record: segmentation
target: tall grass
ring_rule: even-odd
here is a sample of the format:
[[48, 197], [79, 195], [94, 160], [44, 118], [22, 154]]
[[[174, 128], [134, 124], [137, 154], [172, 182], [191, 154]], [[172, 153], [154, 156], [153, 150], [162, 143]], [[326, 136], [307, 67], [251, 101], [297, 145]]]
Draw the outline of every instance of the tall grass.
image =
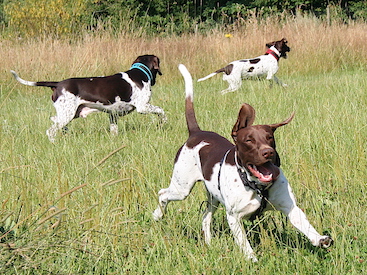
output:
[[[367, 243], [366, 224], [366, 115], [367, 63], [366, 52], [367, 24], [326, 25], [312, 18], [297, 18], [281, 25], [271, 20], [260, 23], [250, 22], [244, 27], [231, 33], [233, 38], [226, 38], [219, 29], [203, 35], [187, 35], [179, 37], [146, 39], [104, 34], [84, 37], [80, 40], [1, 41], [0, 110], [0, 246], [0, 271], [4, 274], [114, 274], [155, 274], [160, 273], [183, 274], [237, 274], [242, 273], [273, 274], [356, 274], [366, 272]], [[222, 208], [216, 213], [213, 228], [213, 244], [207, 248], [201, 235], [201, 215], [206, 197], [203, 186], [199, 182], [187, 200], [170, 204], [165, 220], [159, 223], [152, 221], [151, 214], [157, 203], [157, 191], [168, 185], [175, 153], [187, 137], [184, 115], [183, 82], [177, 70], [178, 63], [184, 63], [197, 79], [233, 60], [263, 54], [265, 43], [286, 36], [292, 49], [287, 60], [281, 60], [278, 76], [290, 86], [286, 89], [274, 86], [271, 90], [266, 81], [247, 81], [239, 91], [222, 96], [218, 92], [227, 85], [218, 77], [195, 85], [195, 105], [200, 127], [229, 137], [241, 102], [249, 102], [257, 111], [257, 123], [275, 123], [284, 119], [296, 110], [296, 119], [276, 133], [278, 150], [282, 159], [282, 167], [292, 185], [300, 206], [318, 230], [329, 232], [335, 240], [335, 246], [327, 251], [312, 247], [279, 213], [268, 213], [254, 224], [245, 223], [249, 233], [249, 238], [260, 260], [259, 264], [247, 263], [231, 237]], [[16, 70], [23, 78], [33, 80], [59, 80], [72, 76], [104, 75], [127, 70], [137, 55], [152, 53], [160, 57], [163, 74], [153, 88], [152, 103], [165, 109], [170, 121], [161, 127], [156, 117], [134, 113], [119, 120], [120, 132], [116, 138], [108, 133], [108, 119], [104, 113], [73, 121], [68, 134], [59, 136], [55, 144], [49, 143], [44, 131], [52, 124], [48, 118], [55, 113], [50, 100], [51, 90], [22, 86], [12, 79], [9, 69]]]

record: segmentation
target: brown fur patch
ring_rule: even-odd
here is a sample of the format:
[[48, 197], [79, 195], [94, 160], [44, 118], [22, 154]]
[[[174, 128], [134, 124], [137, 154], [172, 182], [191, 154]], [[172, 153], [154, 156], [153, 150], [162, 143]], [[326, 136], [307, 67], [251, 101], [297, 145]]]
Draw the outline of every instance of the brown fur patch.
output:
[[261, 59], [259, 58], [254, 58], [256, 59], [251, 59], [249, 60], [251, 64], [258, 64], [256, 63], [260, 62]]
[[231, 73], [233, 69], [233, 64], [231, 64], [227, 65], [227, 66], [216, 71], [216, 73], [220, 73], [223, 72], [228, 75], [231, 74]]

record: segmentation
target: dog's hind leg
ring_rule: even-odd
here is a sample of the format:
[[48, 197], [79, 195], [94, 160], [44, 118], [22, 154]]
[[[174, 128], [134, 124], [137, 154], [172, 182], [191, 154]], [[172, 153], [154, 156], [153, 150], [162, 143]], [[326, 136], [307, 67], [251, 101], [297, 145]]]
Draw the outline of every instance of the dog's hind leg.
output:
[[241, 75], [226, 75], [224, 74], [223, 76], [223, 80], [228, 82], [229, 86], [227, 89], [221, 91], [221, 93], [222, 95], [227, 93], [236, 91], [237, 90], [241, 87], [242, 84]]
[[165, 212], [167, 206], [170, 201], [175, 201], [184, 200], [190, 193], [196, 182], [203, 179], [202, 175], [195, 160], [195, 156], [193, 153], [193, 149], [183, 146], [179, 153], [180, 154], [175, 164], [173, 173], [169, 187], [165, 189], [161, 189], [158, 193], [159, 199], [159, 205], [153, 213], [153, 219], [158, 220], [162, 218]]
[[153, 212], [153, 216], [155, 220], [161, 219], [165, 213], [167, 205], [171, 201], [177, 201], [184, 200], [190, 193], [196, 182], [196, 177], [190, 176], [191, 171], [185, 171], [181, 170], [174, 172], [172, 177], [171, 182], [169, 187], [165, 189], [161, 189], [158, 193], [159, 199], [159, 204], [155, 211]]
[[202, 229], [204, 234], [205, 242], [209, 245], [210, 245], [211, 239], [211, 223], [213, 214], [214, 214], [218, 207], [219, 203], [218, 199], [217, 201], [208, 191], [208, 196], [207, 207], [206, 211], [203, 217], [202, 225]]
[[56, 110], [56, 116], [50, 118], [54, 123], [46, 132], [48, 137], [51, 142], [54, 142], [57, 132], [62, 129], [74, 118], [79, 105], [74, 95], [65, 91], [54, 103], [54, 106]]

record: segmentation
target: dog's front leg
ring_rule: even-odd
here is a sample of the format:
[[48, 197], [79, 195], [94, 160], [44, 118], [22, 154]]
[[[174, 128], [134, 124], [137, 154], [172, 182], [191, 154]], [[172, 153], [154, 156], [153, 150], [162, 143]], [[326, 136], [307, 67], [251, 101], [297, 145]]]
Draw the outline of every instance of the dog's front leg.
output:
[[110, 126], [110, 133], [113, 135], [117, 135], [118, 133], [118, 125], [117, 123], [119, 115], [116, 113], [111, 113], [109, 114]]
[[273, 207], [287, 215], [291, 223], [309, 239], [314, 246], [318, 246], [323, 248], [327, 248], [332, 245], [333, 241], [330, 236], [320, 235], [312, 225], [311, 225], [303, 211], [297, 206], [295, 198], [289, 183], [282, 173], [279, 178], [273, 185], [269, 190], [269, 207]]
[[273, 83], [274, 82], [279, 85], [285, 87], [289, 86], [288, 85], [284, 83], [279, 79], [275, 76], [276, 71], [272, 70], [269, 70], [267, 74], [267, 75], [266, 79], [270, 81], [270, 87], [272, 87]]
[[213, 214], [215, 213], [218, 207], [219, 203], [218, 199], [217, 201], [208, 191], [208, 197], [207, 208], [205, 213], [203, 217], [202, 225], [202, 229], [204, 234], [205, 242], [209, 245], [210, 245], [211, 239], [211, 223]]
[[235, 241], [240, 247], [242, 251], [249, 260], [250, 258], [253, 262], [257, 262], [257, 259], [250, 244], [248, 240], [242, 223], [240, 218], [238, 216], [227, 214], [227, 218], [229, 226], [233, 234]]
[[333, 242], [332, 238], [328, 236], [323, 236], [319, 234], [316, 230], [309, 222], [304, 212], [297, 206], [295, 204], [289, 213], [288, 212], [288, 217], [291, 223], [300, 231], [308, 237], [308, 238], [314, 246], [318, 246], [323, 248], [327, 248], [331, 246]]
[[273, 78], [274, 82], [279, 85], [285, 87], [289, 86], [288, 85], [284, 83], [274, 75]]
[[159, 117], [162, 123], [166, 123], [167, 122], [167, 118], [163, 109], [157, 106], [154, 106], [148, 103], [146, 104], [140, 105], [136, 105], [136, 110], [138, 113], [145, 114], [151, 113], [153, 114], [157, 114]]

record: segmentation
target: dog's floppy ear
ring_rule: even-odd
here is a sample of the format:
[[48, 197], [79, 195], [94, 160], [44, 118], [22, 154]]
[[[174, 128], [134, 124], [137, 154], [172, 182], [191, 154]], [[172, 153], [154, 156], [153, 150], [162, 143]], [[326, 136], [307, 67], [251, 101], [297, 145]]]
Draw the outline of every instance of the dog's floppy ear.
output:
[[235, 142], [237, 138], [237, 133], [240, 129], [248, 127], [252, 125], [255, 119], [255, 111], [253, 107], [248, 104], [244, 103], [245, 104], [242, 104], [237, 120], [232, 130], [232, 138], [233, 138]]
[[266, 43], [266, 47], [269, 48], [275, 45], [276, 43], [276, 41], [274, 41], [272, 42]]
[[275, 158], [274, 165], [276, 165], [276, 166], [280, 167], [281, 163], [280, 158], [277, 152], [275, 154]]
[[286, 125], [294, 118], [295, 112], [293, 112], [289, 118], [288, 118], [282, 122], [274, 124], [269, 125], [273, 131], [274, 132], [278, 127]]
[[154, 56], [153, 61], [153, 69], [157, 70], [158, 74], [161, 75], [162, 75], [162, 72], [161, 72], [159, 64], [160, 64], [159, 58], [156, 56]]

